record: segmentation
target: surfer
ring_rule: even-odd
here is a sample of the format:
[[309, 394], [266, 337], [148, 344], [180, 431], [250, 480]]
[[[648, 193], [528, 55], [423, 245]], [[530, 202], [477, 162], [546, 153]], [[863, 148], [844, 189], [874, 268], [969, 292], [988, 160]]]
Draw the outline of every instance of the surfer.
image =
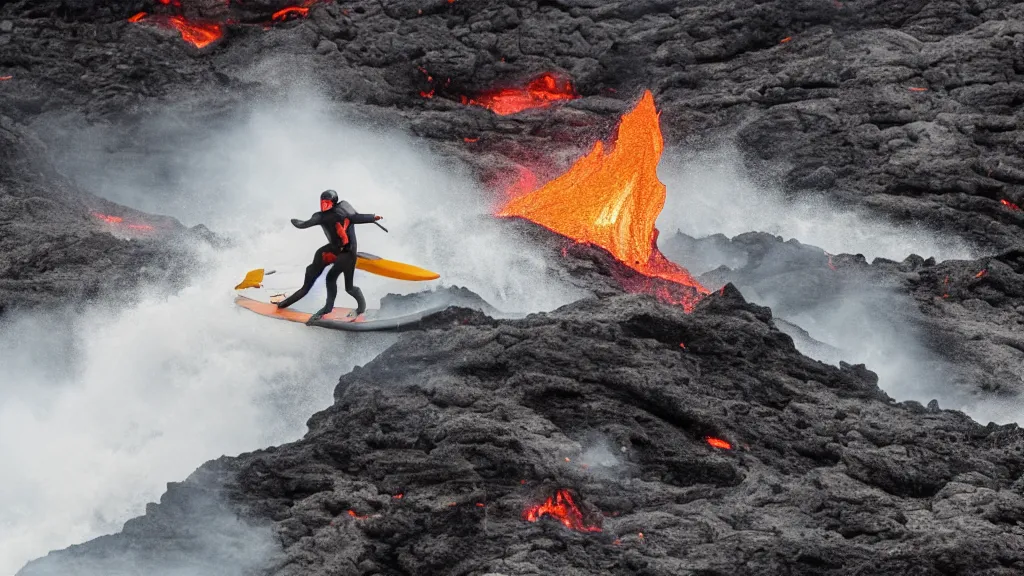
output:
[[291, 222], [296, 228], [303, 229], [319, 225], [323, 230], [329, 242], [317, 250], [311, 263], [306, 269], [303, 287], [276, 305], [280, 309], [286, 308], [304, 297], [327, 266], [333, 264], [326, 276], [327, 298], [325, 306], [311, 317], [307, 323], [314, 322], [332, 311], [337, 293], [337, 279], [344, 273], [345, 291], [357, 301], [357, 309], [348, 316], [358, 321], [366, 309], [365, 301], [360, 289], [352, 284], [357, 258], [357, 247], [355, 229], [350, 225], [374, 223], [382, 218], [378, 215], [356, 213], [353, 207], [346, 201], [340, 201], [335, 190], [325, 190], [320, 197], [320, 211], [314, 214], [307, 221], [292, 218]]

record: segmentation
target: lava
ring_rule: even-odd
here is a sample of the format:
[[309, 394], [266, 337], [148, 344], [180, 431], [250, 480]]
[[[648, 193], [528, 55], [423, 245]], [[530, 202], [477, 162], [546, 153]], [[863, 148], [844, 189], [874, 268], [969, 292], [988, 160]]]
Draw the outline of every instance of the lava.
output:
[[224, 29], [220, 23], [212, 22], [200, 22], [190, 21], [181, 16], [172, 16], [168, 18], [168, 23], [179, 31], [183, 39], [198, 48], [202, 48], [212, 43], [222, 37]]
[[351, 509], [347, 511], [350, 516], [354, 518], [359, 520], [363, 520], [369, 518], [369, 516], [358, 515], [355, 511]]
[[784, 44], [790, 42], [792, 39], [792, 37], [786, 37], [781, 40], [780, 39], [780, 44]]
[[1021, 208], [1016, 204], [1006, 199], [1001, 199], [1000, 201], [1002, 205], [1012, 211], [1021, 211]]
[[600, 526], [587, 524], [584, 520], [582, 513], [573, 501], [571, 494], [568, 490], [559, 489], [553, 498], [549, 497], [544, 503], [528, 507], [523, 513], [523, 519], [532, 522], [536, 522], [543, 516], [547, 515], [557, 520], [570, 529], [582, 532], [601, 532]]
[[704, 439], [711, 447], [727, 450], [731, 450], [732, 446], [729, 442], [722, 439], [717, 438], [708, 436]]
[[189, 20], [182, 16], [175, 15], [171, 16], [157, 15], [148, 16], [145, 12], [140, 12], [128, 19], [129, 22], [136, 23], [148, 21], [160, 26], [177, 29], [183, 39], [198, 48], [203, 48], [221, 38], [224, 33], [224, 26], [217, 22], [203, 22]]
[[154, 230], [153, 226], [145, 224], [129, 223], [125, 223], [121, 217], [103, 214], [98, 212], [93, 212], [92, 215], [97, 218], [109, 224], [115, 224], [127, 228], [135, 230]]
[[629, 291], [655, 293], [665, 301], [680, 304], [689, 311], [699, 298], [709, 292], [684, 269], [665, 258], [656, 247], [657, 231], [654, 224], [666, 201], [666, 187], [658, 178], [656, 170], [664, 146], [652, 94], [647, 90], [635, 109], [622, 117], [613, 149], [606, 153], [602, 142], [597, 142], [589, 154], [576, 162], [567, 172], [532, 192], [509, 200], [496, 214], [500, 217], [522, 217], [582, 244], [596, 245], [608, 251], [618, 260], [642, 276], [624, 287]]
[[910, 87], [909, 90], [913, 92], [923, 92], [928, 91], [928, 88], [920, 87]]
[[987, 269], [982, 269], [982, 270], [978, 272], [975, 276], [975, 278], [980, 278], [986, 275], [987, 273]]
[[5, 76], [0, 76], [0, 81], [7, 81], [12, 79], [14, 77], [11, 75], [7, 75]]
[[462, 96], [461, 100], [462, 104], [481, 106], [489, 109], [499, 115], [511, 115], [525, 110], [546, 107], [557, 101], [573, 100], [580, 97], [576, 92], [569, 80], [561, 80], [552, 74], [546, 73], [531, 81], [525, 88], [504, 88], [483, 93], [474, 98]]
[[303, 6], [289, 6], [274, 13], [271, 18], [274, 21], [284, 21], [291, 15], [295, 15], [299, 17], [306, 17], [310, 11], [309, 7]]
[[523, 166], [517, 165], [516, 168], [517, 173], [515, 181], [510, 185], [503, 189], [507, 199], [511, 200], [517, 198], [534, 191], [538, 189], [538, 179], [532, 170]]

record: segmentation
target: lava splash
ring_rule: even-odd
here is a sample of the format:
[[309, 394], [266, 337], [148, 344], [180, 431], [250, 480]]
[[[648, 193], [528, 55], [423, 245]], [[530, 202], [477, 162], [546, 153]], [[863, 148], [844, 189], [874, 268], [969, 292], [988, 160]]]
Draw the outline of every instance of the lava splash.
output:
[[605, 152], [603, 144], [598, 141], [589, 154], [579, 160], [564, 174], [531, 193], [512, 199], [496, 213], [500, 217], [521, 217], [581, 243], [596, 245], [608, 251], [618, 260], [647, 279], [667, 282], [634, 282], [624, 287], [629, 291], [653, 293], [664, 301], [679, 304], [689, 311], [701, 297], [709, 292], [684, 269], [665, 258], [656, 247], [657, 233], [655, 223], [666, 201], [666, 187], [658, 178], [656, 170], [664, 145], [652, 94], [647, 90], [637, 106], [622, 118], [612, 151]]
[[528, 507], [523, 513], [523, 519], [532, 522], [536, 522], [543, 516], [547, 515], [557, 520], [570, 529], [582, 532], [602, 532], [600, 527], [586, 523], [582, 513], [573, 500], [570, 491], [563, 489], [559, 489], [553, 498], [549, 497], [544, 503]]
[[511, 115], [525, 110], [546, 107], [557, 101], [562, 101], [580, 98], [568, 79], [560, 79], [550, 73], [546, 73], [532, 81], [524, 88], [504, 88], [483, 93], [474, 98], [462, 96], [460, 101], [464, 104], [485, 107], [500, 115]]

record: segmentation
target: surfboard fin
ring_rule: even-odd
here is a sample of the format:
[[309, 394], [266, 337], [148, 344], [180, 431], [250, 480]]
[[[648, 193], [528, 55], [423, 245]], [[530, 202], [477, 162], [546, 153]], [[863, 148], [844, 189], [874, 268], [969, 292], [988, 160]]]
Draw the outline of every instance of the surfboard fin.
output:
[[235, 286], [235, 290], [238, 290], [248, 288], [260, 288], [265, 275], [265, 270], [261, 268], [252, 270], [246, 273], [245, 277], [242, 282]]

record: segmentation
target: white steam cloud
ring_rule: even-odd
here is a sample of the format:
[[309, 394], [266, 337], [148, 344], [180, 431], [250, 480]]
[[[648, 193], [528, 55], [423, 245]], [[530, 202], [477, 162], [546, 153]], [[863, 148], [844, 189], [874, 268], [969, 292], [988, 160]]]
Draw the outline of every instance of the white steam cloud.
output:
[[668, 188], [668, 199], [658, 222], [663, 237], [671, 236], [678, 230], [697, 238], [719, 233], [731, 237], [750, 231], [765, 232], [817, 246], [830, 253], [862, 254], [870, 261], [878, 256], [901, 261], [912, 253], [941, 260], [975, 258], [973, 251], [962, 239], [938, 235], [920, 226], [909, 224], [899, 226], [821, 201], [789, 200], [779, 191], [757, 182], [756, 175], [745, 173], [736, 160], [740, 155], [736, 150], [725, 148], [696, 154], [685, 154], [677, 150], [667, 150], [659, 169], [659, 175]]
[[[739, 153], [729, 148], [689, 155], [669, 150], [660, 167], [660, 176], [669, 190], [666, 205], [657, 223], [664, 240], [679, 231], [697, 238], [719, 233], [732, 237], [745, 232], [766, 232], [822, 248], [829, 253], [861, 253], [869, 260], [880, 257], [901, 261], [912, 253], [941, 260], [976, 258], [973, 248], [959, 238], [938, 235], [919, 226], [907, 225], [902, 227], [852, 211], [839, 209], [826, 203], [786, 199], [782, 193], [758, 182], [755, 176], [745, 173], [735, 160]], [[746, 298], [771, 308], [775, 315], [799, 326], [812, 338], [829, 346], [824, 347], [796, 336], [797, 347], [807, 355], [835, 365], [842, 361], [864, 364], [879, 376], [879, 385], [897, 400], [915, 400], [924, 403], [936, 398], [942, 408], [961, 410], [983, 423], [1024, 421], [1024, 404], [979, 395], [976, 390], [958, 389], [950, 380], [948, 362], [927, 349], [918, 330], [903, 317], [903, 312], [916, 304], [908, 297], [865, 282], [847, 287], [832, 298], [808, 303], [805, 307], [793, 306], [793, 294], [782, 292], [791, 284], [764, 282], [761, 292], [740, 286]], [[734, 256], [709, 249], [702, 257], [705, 272], [720, 265], [739, 268], [744, 262], [733, 261]]]
[[[320, 191], [331, 187], [361, 211], [382, 214], [389, 234], [369, 224], [358, 229], [359, 249], [441, 272], [443, 285], [465, 285], [505, 312], [540, 312], [573, 301], [579, 294], [548, 279], [544, 255], [523, 245], [490, 218], [485, 196], [472, 180], [443, 165], [406, 138], [353, 128], [334, 120], [316, 99], [293, 96], [280, 108], [270, 104], [240, 113], [237, 121], [216, 130], [182, 124], [174, 115], [155, 119], [140, 132], [149, 134], [144, 154], [107, 157], [101, 150], [119, 134], [68, 131], [63, 137], [79, 156], [63, 168], [101, 195], [147, 211], [175, 216], [190, 225], [202, 223], [235, 241], [233, 248], [205, 255], [210, 265], [173, 297], [156, 290], [145, 293], [137, 306], [97, 305], [79, 311], [59, 310], [6, 318], [0, 330], [0, 476], [0, 574], [12, 574], [32, 558], [118, 529], [164, 491], [165, 482], [183, 479], [206, 460], [294, 440], [304, 434], [307, 417], [330, 404], [338, 376], [378, 355], [395, 337], [381, 334], [347, 334], [266, 319], [234, 306], [232, 288], [248, 269], [267, 266], [297, 287], [316, 248], [326, 243], [319, 229], [295, 230], [288, 219], [307, 218], [318, 209]], [[412, 292], [442, 283], [403, 283], [356, 273], [371, 308], [388, 292]], [[167, 134], [189, 132], [189, 145], [167, 147]], [[352, 305], [342, 288], [336, 305]], [[322, 306], [322, 288], [308, 296]]]

